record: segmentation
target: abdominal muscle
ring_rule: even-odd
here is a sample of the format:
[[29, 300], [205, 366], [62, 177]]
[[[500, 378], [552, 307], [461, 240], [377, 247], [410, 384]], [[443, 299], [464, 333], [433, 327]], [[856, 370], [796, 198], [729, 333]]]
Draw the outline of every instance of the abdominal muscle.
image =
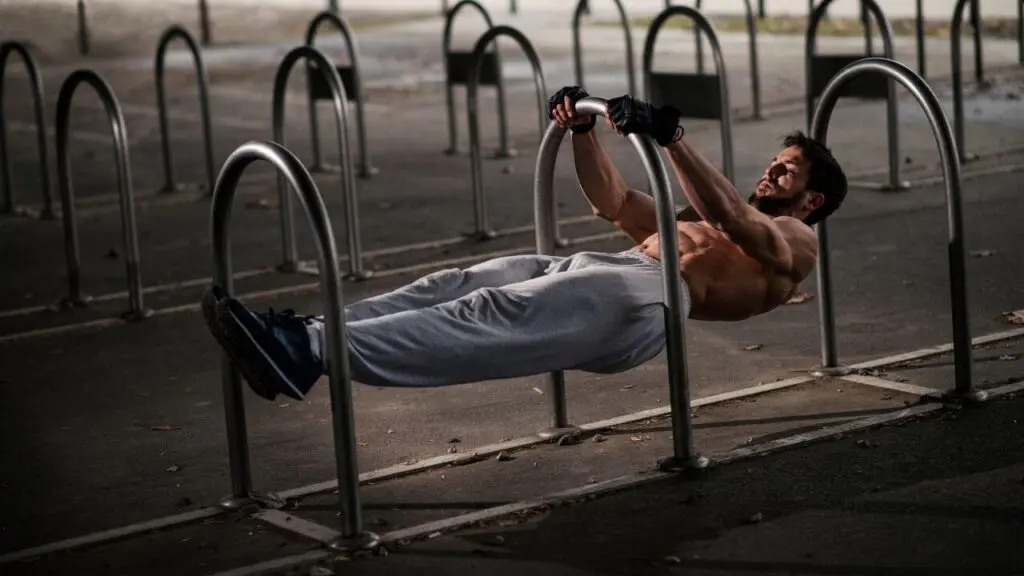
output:
[[[786, 302], [798, 284], [794, 279], [771, 272], [740, 249], [726, 234], [703, 223], [678, 222], [679, 235], [680, 269], [689, 289], [691, 301], [690, 318], [713, 321], [737, 321], [768, 311]], [[651, 257], [661, 260], [660, 238], [656, 233], [645, 240], [637, 247]]]

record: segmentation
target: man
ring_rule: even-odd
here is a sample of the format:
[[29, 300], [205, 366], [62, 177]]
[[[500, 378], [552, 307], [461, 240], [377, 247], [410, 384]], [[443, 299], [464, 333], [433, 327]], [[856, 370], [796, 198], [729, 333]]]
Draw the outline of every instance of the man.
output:
[[[660, 241], [653, 197], [628, 188], [595, 134], [596, 117], [576, 114], [575, 103], [588, 95], [578, 87], [564, 87], [550, 98], [551, 119], [572, 131], [574, 161], [580, 185], [596, 215], [611, 222], [639, 244], [619, 254], [584, 252], [567, 257], [532, 255], [498, 258], [468, 268], [437, 271], [397, 290], [346, 307], [347, 348], [352, 379], [369, 385], [425, 387], [518, 377], [571, 368], [602, 373], [622, 372], [651, 359], [665, 347]], [[811, 226], [839, 208], [848, 187], [843, 172], [826, 147], [798, 132], [786, 138], [783, 150], [772, 159], [748, 200], [684, 139], [678, 111], [670, 107], [657, 108], [628, 95], [608, 101], [608, 121], [619, 135], [649, 134], [666, 150], [690, 205], [677, 222], [681, 271], [688, 299], [684, 313], [693, 319], [733, 322], [770, 311], [785, 302], [816, 265], [816, 238]], [[209, 328], [257, 395], [270, 400], [280, 393], [300, 400], [327, 370], [326, 328], [320, 319], [293, 313], [254, 313], [215, 286], [203, 298], [203, 310]]]

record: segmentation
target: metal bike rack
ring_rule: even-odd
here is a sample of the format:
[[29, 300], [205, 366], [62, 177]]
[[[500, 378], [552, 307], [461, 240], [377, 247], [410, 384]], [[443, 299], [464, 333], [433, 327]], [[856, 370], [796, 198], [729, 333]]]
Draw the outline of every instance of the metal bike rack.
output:
[[[752, 118], [758, 120], [765, 119], [761, 110], [761, 97], [757, 42], [757, 25], [753, 9], [749, 0], [744, 0], [746, 21], [749, 49], [749, 60], [751, 71], [752, 111]], [[703, 44], [701, 31], [698, 27], [695, 31], [696, 47], [697, 71], [700, 75], [704, 72]], [[696, 0], [696, 8], [699, 12], [702, 8], [702, 0]]]
[[212, 42], [212, 38], [210, 20], [208, 3], [207, 0], [199, 0], [199, 19], [200, 23], [202, 46], [209, 46]]
[[7, 145], [7, 130], [4, 106], [5, 72], [9, 56], [16, 53], [22, 58], [31, 86], [40, 170], [40, 180], [43, 208], [40, 217], [46, 220], [51, 220], [55, 218], [52, 192], [49, 180], [49, 165], [47, 141], [47, 130], [43, 84], [37, 63], [23, 44], [16, 42], [6, 42], [0, 45], [0, 169], [2, 173], [0, 180], [0, 213], [11, 214], [15, 208], [14, 194], [11, 182], [11, 167]]
[[[953, 96], [954, 131], [960, 162], [968, 162], [978, 159], [978, 155], [967, 152], [965, 146], [965, 130], [962, 64], [961, 36], [964, 8], [969, 1], [972, 5], [972, 14], [977, 5], [977, 0], [959, 0], [954, 8], [950, 29], [951, 51], [951, 77]], [[975, 55], [976, 77], [980, 83], [981, 77], [980, 68], [981, 62], [978, 55], [980, 54], [979, 45], [980, 34], [976, 26], [975, 49]]]
[[212, 195], [213, 186], [216, 175], [212, 130], [209, 101], [209, 81], [201, 49], [195, 38], [183, 27], [176, 25], [167, 29], [159, 40], [155, 58], [155, 78], [162, 154], [165, 176], [165, 185], [161, 192], [172, 192], [182, 188], [175, 183], [174, 168], [170, 141], [166, 99], [165, 68], [166, 53], [171, 42], [177, 38], [183, 41], [192, 55], [197, 77], [202, 133], [205, 151], [204, 159], [206, 171], [206, 190], [208, 195]]
[[[631, 134], [628, 138], [640, 157], [651, 184], [656, 204], [659, 234], [662, 239], [661, 265], [665, 297], [665, 318], [669, 389], [672, 414], [673, 456], [658, 463], [663, 471], [683, 472], [707, 467], [708, 460], [694, 452], [688, 371], [687, 367], [684, 304], [684, 288], [682, 284], [675, 212], [669, 176], [656, 144], [649, 136]], [[535, 219], [537, 250], [541, 255], [554, 253], [557, 228], [555, 213], [554, 180], [558, 152], [567, 130], [551, 122], [548, 127], [538, 153], [535, 178]], [[560, 371], [549, 374], [552, 403], [552, 427], [540, 432], [542, 436], [553, 437], [572, 430], [567, 415], [564, 373]], [[590, 97], [576, 103], [577, 113], [607, 117], [607, 100]]]
[[918, 73], [922, 78], [926, 78], [926, 65], [925, 26], [925, 21], [923, 11], [924, 0], [915, 0], [915, 38], [917, 54], [918, 68]]
[[[865, 43], [865, 55], [873, 55], [873, 48], [871, 22], [869, 14], [863, 2], [861, 2], [860, 9], [860, 20], [863, 26], [863, 30]], [[808, 17], [810, 20], [810, 15], [814, 13], [815, 8], [814, 4], [815, 0], [809, 0], [808, 5]], [[828, 19], [827, 13], [822, 19]]]
[[[493, 21], [485, 8], [475, 0], [461, 0], [447, 11], [442, 44], [445, 72], [445, 90], [448, 122], [449, 146], [444, 153], [448, 155], [458, 155], [456, 112], [455, 114], [453, 87], [457, 84], [467, 85], [471, 71], [469, 66], [472, 53], [451, 50], [452, 33], [454, 20], [459, 11], [466, 7], [472, 7], [480, 13], [489, 29], [494, 27]], [[497, 95], [497, 109], [499, 136], [499, 148], [491, 158], [509, 158], [517, 155], [517, 151], [509, 148], [508, 137], [508, 127], [504, 80], [501, 71], [501, 64], [497, 44], [493, 50], [485, 53], [480, 68], [478, 81], [482, 85], [496, 86]]]
[[[343, 83], [348, 101], [355, 104], [357, 135], [359, 147], [359, 158], [358, 177], [368, 179], [380, 171], [372, 165], [368, 149], [358, 49], [354, 34], [346, 20], [328, 10], [317, 15], [308, 25], [305, 41], [307, 45], [314, 46], [320, 25], [328, 22], [342, 35], [349, 57], [349, 64], [335, 67]], [[333, 93], [326, 77], [312, 64], [307, 62], [307, 75], [308, 97], [313, 156], [313, 163], [309, 170], [316, 172], [331, 172], [321, 162], [317, 109], [317, 102], [333, 100]]]
[[[944, 174], [948, 233], [948, 255], [951, 297], [956, 388], [951, 396], [967, 401], [982, 401], [988, 395], [972, 386], [972, 353], [967, 296], [965, 254], [961, 199], [962, 173], [955, 140], [939, 99], [925, 81], [908, 67], [891, 59], [872, 57], [851, 63], [838, 72], [825, 87], [813, 116], [811, 131], [812, 137], [825, 144], [831, 115], [845, 87], [865, 75], [879, 75], [901, 84], [914, 96], [928, 119], [938, 147]], [[850, 369], [839, 366], [836, 341], [836, 334], [828, 242], [827, 221], [817, 223], [819, 261], [817, 268], [817, 275], [823, 368], [814, 374], [819, 375], [832, 375], [849, 373]]]
[[[341, 183], [344, 217], [350, 270], [345, 279], [362, 280], [370, 277], [371, 273], [363, 268], [363, 264], [355, 177], [349, 152], [347, 99], [345, 87], [336, 68], [327, 57], [315, 48], [307, 45], [294, 48], [284, 58], [279, 66], [274, 81], [272, 111], [273, 140], [284, 146], [284, 122], [286, 90], [291, 71], [299, 60], [305, 60], [307, 65], [312, 64], [326, 80], [332, 96], [338, 142], [339, 164], [342, 170]], [[281, 221], [284, 261], [278, 269], [285, 271], [296, 271], [298, 266], [298, 256], [295, 244], [295, 234], [292, 218], [291, 197], [285, 189], [287, 182], [285, 176], [279, 172], [277, 179]]]
[[[671, 104], [682, 112], [682, 117], [687, 118], [720, 120], [723, 161], [723, 173], [730, 181], [734, 181], [732, 129], [731, 111], [725, 63], [718, 37], [711, 22], [698, 10], [685, 6], [671, 6], [660, 13], [652, 22], [648, 30], [642, 57], [644, 89], [645, 98], [656, 106]], [[668, 19], [677, 15], [684, 16], [692, 20], [696, 29], [701, 30], [707, 35], [716, 68], [715, 74], [667, 72], [652, 72], [655, 42], [659, 32]]]
[[121, 213], [122, 235], [128, 287], [129, 310], [121, 316], [127, 320], [140, 320], [151, 315], [152, 311], [144, 307], [141, 275], [139, 265], [139, 251], [130, 164], [127, 132], [121, 107], [111, 87], [93, 70], [77, 70], [67, 77], [60, 90], [57, 102], [56, 133], [57, 175], [61, 198], [69, 293], [62, 304], [70, 307], [83, 306], [90, 300], [82, 294], [81, 281], [81, 265], [73, 185], [71, 175], [71, 159], [68, 149], [70, 137], [70, 112], [74, 94], [79, 84], [88, 84], [95, 90], [105, 109], [112, 133]]
[[[357, 454], [346, 331], [336, 243], [326, 206], [312, 178], [297, 158], [280, 144], [269, 142], [247, 142], [234, 151], [227, 159], [216, 182], [212, 204], [211, 231], [215, 282], [230, 295], [234, 292], [230, 248], [230, 230], [233, 202], [238, 184], [246, 169], [257, 161], [269, 162], [288, 183], [304, 208], [316, 242], [324, 316], [329, 350], [329, 383], [342, 533], [329, 547], [339, 551], [369, 550], [379, 544], [379, 537], [364, 529], [360, 502]], [[222, 355], [221, 368], [232, 494], [221, 500], [220, 507], [230, 511], [248, 509], [260, 505], [253, 495], [245, 412], [240, 375], [226, 355]]]
[[[584, 87], [582, 53], [580, 35], [581, 19], [584, 14], [589, 12], [589, 0], [578, 0], [574, 11], [572, 23], [574, 65], [575, 71], [575, 81], [578, 86]], [[633, 94], [636, 90], [636, 84], [634, 60], [634, 51], [632, 39], [630, 21], [623, 6], [621, 0], [612, 0], [618, 12], [625, 39], [626, 50], [627, 92]]]
[[548, 113], [547, 104], [547, 93], [539, 56], [526, 36], [516, 29], [508, 26], [499, 26], [491, 28], [478, 39], [469, 58], [467, 81], [467, 101], [471, 164], [475, 229], [471, 236], [481, 241], [496, 237], [496, 232], [489, 228], [486, 199], [483, 192], [478, 105], [478, 87], [480, 83], [487, 48], [499, 37], [506, 36], [516, 41], [529, 61], [533, 72], [538, 106], [540, 134], [543, 138]]
[[[885, 75], [858, 76], [855, 82], [845, 85], [842, 97], [886, 101], [889, 172], [889, 182], [884, 184], [868, 183], [854, 184], [859, 187], [885, 191], [907, 190], [911, 184], [900, 179], [901, 166], [898, 121], [898, 104], [895, 81]], [[811, 122], [816, 98], [820, 96], [833, 77], [848, 65], [866, 57], [862, 54], [837, 54], [819, 55], [815, 53], [818, 27], [833, 0], [823, 0], [814, 11], [809, 20], [805, 49], [805, 81], [807, 120], [809, 126]], [[883, 56], [888, 59], [894, 59], [893, 33], [889, 22], [875, 0], [862, 0], [863, 7], [875, 17], [883, 40]]]
[[79, 49], [81, 55], [87, 55], [90, 48], [90, 37], [89, 35], [85, 0], [77, 0], [77, 11], [79, 34]]

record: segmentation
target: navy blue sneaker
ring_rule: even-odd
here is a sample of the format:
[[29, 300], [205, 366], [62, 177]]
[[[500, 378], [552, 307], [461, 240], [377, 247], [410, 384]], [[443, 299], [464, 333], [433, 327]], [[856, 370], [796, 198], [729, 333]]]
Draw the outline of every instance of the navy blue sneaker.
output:
[[297, 400], [302, 400], [322, 374], [321, 361], [314, 356], [308, 328], [309, 324], [314, 321], [312, 316], [298, 316], [290, 309], [276, 314], [272, 308], [268, 313], [252, 312], [236, 299], [228, 297], [221, 299], [216, 308], [217, 321], [223, 332], [223, 347], [254, 392], [265, 398], [272, 399], [275, 394], [280, 393]]
[[[234, 347], [233, 341], [229, 339], [219, 312], [219, 304], [228, 297], [226, 292], [219, 285], [213, 285], [204, 292], [202, 300], [202, 311], [206, 325], [211, 333], [232, 361], [237, 367], [239, 363], [232, 351]], [[262, 382], [243, 375], [251, 390], [262, 398], [271, 401], [277, 397], [278, 393], [274, 389], [266, 387]]]

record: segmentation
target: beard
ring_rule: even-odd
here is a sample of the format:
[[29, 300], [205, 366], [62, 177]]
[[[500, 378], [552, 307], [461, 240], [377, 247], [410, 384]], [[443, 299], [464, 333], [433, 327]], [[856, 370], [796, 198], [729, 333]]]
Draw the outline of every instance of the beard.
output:
[[801, 199], [799, 195], [794, 197], [785, 197], [757, 196], [756, 192], [751, 194], [748, 200], [750, 205], [767, 215], [773, 217], [785, 215], [792, 212], [795, 207], [800, 203]]

